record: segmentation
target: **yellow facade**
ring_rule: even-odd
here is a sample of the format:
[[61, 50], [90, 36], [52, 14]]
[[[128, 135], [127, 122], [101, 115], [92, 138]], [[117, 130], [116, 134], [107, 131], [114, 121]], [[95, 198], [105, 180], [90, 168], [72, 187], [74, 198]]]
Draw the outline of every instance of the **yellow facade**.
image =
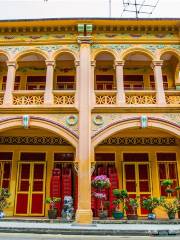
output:
[[[9, 216], [47, 216], [48, 206], [44, 203], [46, 198], [51, 194], [51, 184], [52, 170], [58, 167], [61, 171], [61, 191], [67, 193], [63, 184], [67, 168], [71, 177], [70, 191], [73, 196], [75, 203], [77, 223], [91, 223], [95, 212], [91, 198], [91, 176], [105, 170], [107, 174], [114, 165], [117, 172], [119, 188], [128, 188], [131, 195], [147, 196], [151, 195], [159, 197], [162, 193], [160, 182], [165, 178], [171, 178], [178, 187], [180, 176], [180, 55], [179, 19], [124, 20], [120, 19], [72, 19], [60, 20], [16, 21], [0, 21], [0, 179], [1, 187], [8, 187], [11, 194], [10, 200], [11, 204], [5, 213]], [[158, 209], [158, 217], [165, 217], [165, 213]], [[147, 214], [138, 209], [138, 215], [143, 217]], [[147, 172], [146, 177], [142, 172]]]

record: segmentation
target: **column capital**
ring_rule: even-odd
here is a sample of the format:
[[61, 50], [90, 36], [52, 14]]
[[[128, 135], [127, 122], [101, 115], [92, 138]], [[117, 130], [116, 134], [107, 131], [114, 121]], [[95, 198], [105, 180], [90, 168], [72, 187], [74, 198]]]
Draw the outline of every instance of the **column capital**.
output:
[[79, 44], [92, 44], [92, 36], [78, 36], [77, 40]]
[[46, 65], [47, 66], [51, 66], [55, 67], [55, 60], [47, 60], [45, 61]]
[[74, 61], [75, 67], [81, 66], [80, 65], [80, 60], [76, 60]]
[[124, 66], [125, 61], [123, 60], [118, 60], [116, 61], [115, 59], [114, 63], [115, 67], [120, 66]]
[[91, 62], [91, 66], [94, 67], [96, 67], [96, 60], [92, 60]]
[[7, 61], [6, 63], [8, 67], [11, 66], [12, 66], [17, 69], [18, 66], [16, 61]]
[[158, 61], [154, 60], [156, 61], [152, 61], [152, 68], [154, 68], [156, 66], [162, 66], [163, 64], [163, 60], [156, 60]]

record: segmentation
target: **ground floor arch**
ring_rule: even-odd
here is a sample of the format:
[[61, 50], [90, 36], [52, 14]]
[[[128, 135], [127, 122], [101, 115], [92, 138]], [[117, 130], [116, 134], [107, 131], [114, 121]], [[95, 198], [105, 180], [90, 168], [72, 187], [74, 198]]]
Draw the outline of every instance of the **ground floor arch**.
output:
[[[72, 195], [75, 200], [75, 209], [77, 206], [77, 174], [74, 167], [74, 163], [76, 158], [76, 148], [60, 134], [51, 130], [43, 128], [43, 121], [41, 127], [32, 122], [30, 126], [26, 129], [23, 128], [21, 123], [17, 121], [15, 127], [6, 124], [3, 132], [2, 126], [1, 124], [0, 145], [0, 187], [8, 188], [11, 194], [10, 199], [11, 206], [6, 211], [7, 216], [35, 216], [33, 217], [47, 216], [49, 206], [45, 202], [46, 197], [53, 196], [56, 194], [63, 199], [65, 195]], [[60, 173], [58, 179], [58, 193], [54, 193], [51, 186], [53, 181], [53, 169], [58, 169]], [[62, 206], [62, 202], [58, 207], [60, 215]]]
[[[110, 178], [111, 184], [111, 189], [107, 191], [107, 199], [110, 201], [109, 216], [114, 208], [113, 203], [114, 198], [111, 191], [115, 188], [126, 189], [131, 197], [138, 197], [140, 202], [144, 197], [151, 196], [157, 196], [155, 197], [165, 196], [164, 188], [161, 186], [161, 182], [166, 179], [172, 179], [175, 187], [180, 185], [180, 142], [177, 134], [173, 134], [167, 131], [162, 130], [162, 128], [140, 128], [137, 121], [135, 121], [136, 125], [132, 125], [133, 120], [129, 123], [130, 128], [124, 128], [119, 131], [116, 131], [111, 135], [102, 140], [95, 148], [95, 165], [96, 165], [94, 173], [95, 175], [104, 174]], [[138, 215], [142, 217], [147, 215], [147, 212], [140, 208], [138, 210]], [[165, 217], [163, 210], [158, 210], [159, 217]], [[96, 215], [96, 210], [93, 209]], [[95, 205], [91, 204], [93, 208]]]

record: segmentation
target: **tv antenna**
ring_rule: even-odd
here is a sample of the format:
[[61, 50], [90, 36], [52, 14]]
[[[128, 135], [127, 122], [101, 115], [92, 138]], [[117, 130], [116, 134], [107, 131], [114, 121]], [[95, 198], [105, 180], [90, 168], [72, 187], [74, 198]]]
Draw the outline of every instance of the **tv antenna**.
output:
[[160, 0], [123, 0], [123, 10], [121, 16], [126, 12], [133, 13], [135, 13], [136, 18], [138, 19], [140, 14], [148, 14], [148, 15], [152, 14], [154, 10], [158, 4]]

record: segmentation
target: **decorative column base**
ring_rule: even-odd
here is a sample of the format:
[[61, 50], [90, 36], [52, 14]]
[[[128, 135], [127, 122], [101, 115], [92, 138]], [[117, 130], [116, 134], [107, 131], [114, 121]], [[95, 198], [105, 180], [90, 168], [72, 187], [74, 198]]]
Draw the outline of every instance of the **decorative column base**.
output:
[[78, 209], [76, 212], [76, 223], [79, 224], [91, 224], [93, 219], [93, 214], [91, 209], [87, 210]]

